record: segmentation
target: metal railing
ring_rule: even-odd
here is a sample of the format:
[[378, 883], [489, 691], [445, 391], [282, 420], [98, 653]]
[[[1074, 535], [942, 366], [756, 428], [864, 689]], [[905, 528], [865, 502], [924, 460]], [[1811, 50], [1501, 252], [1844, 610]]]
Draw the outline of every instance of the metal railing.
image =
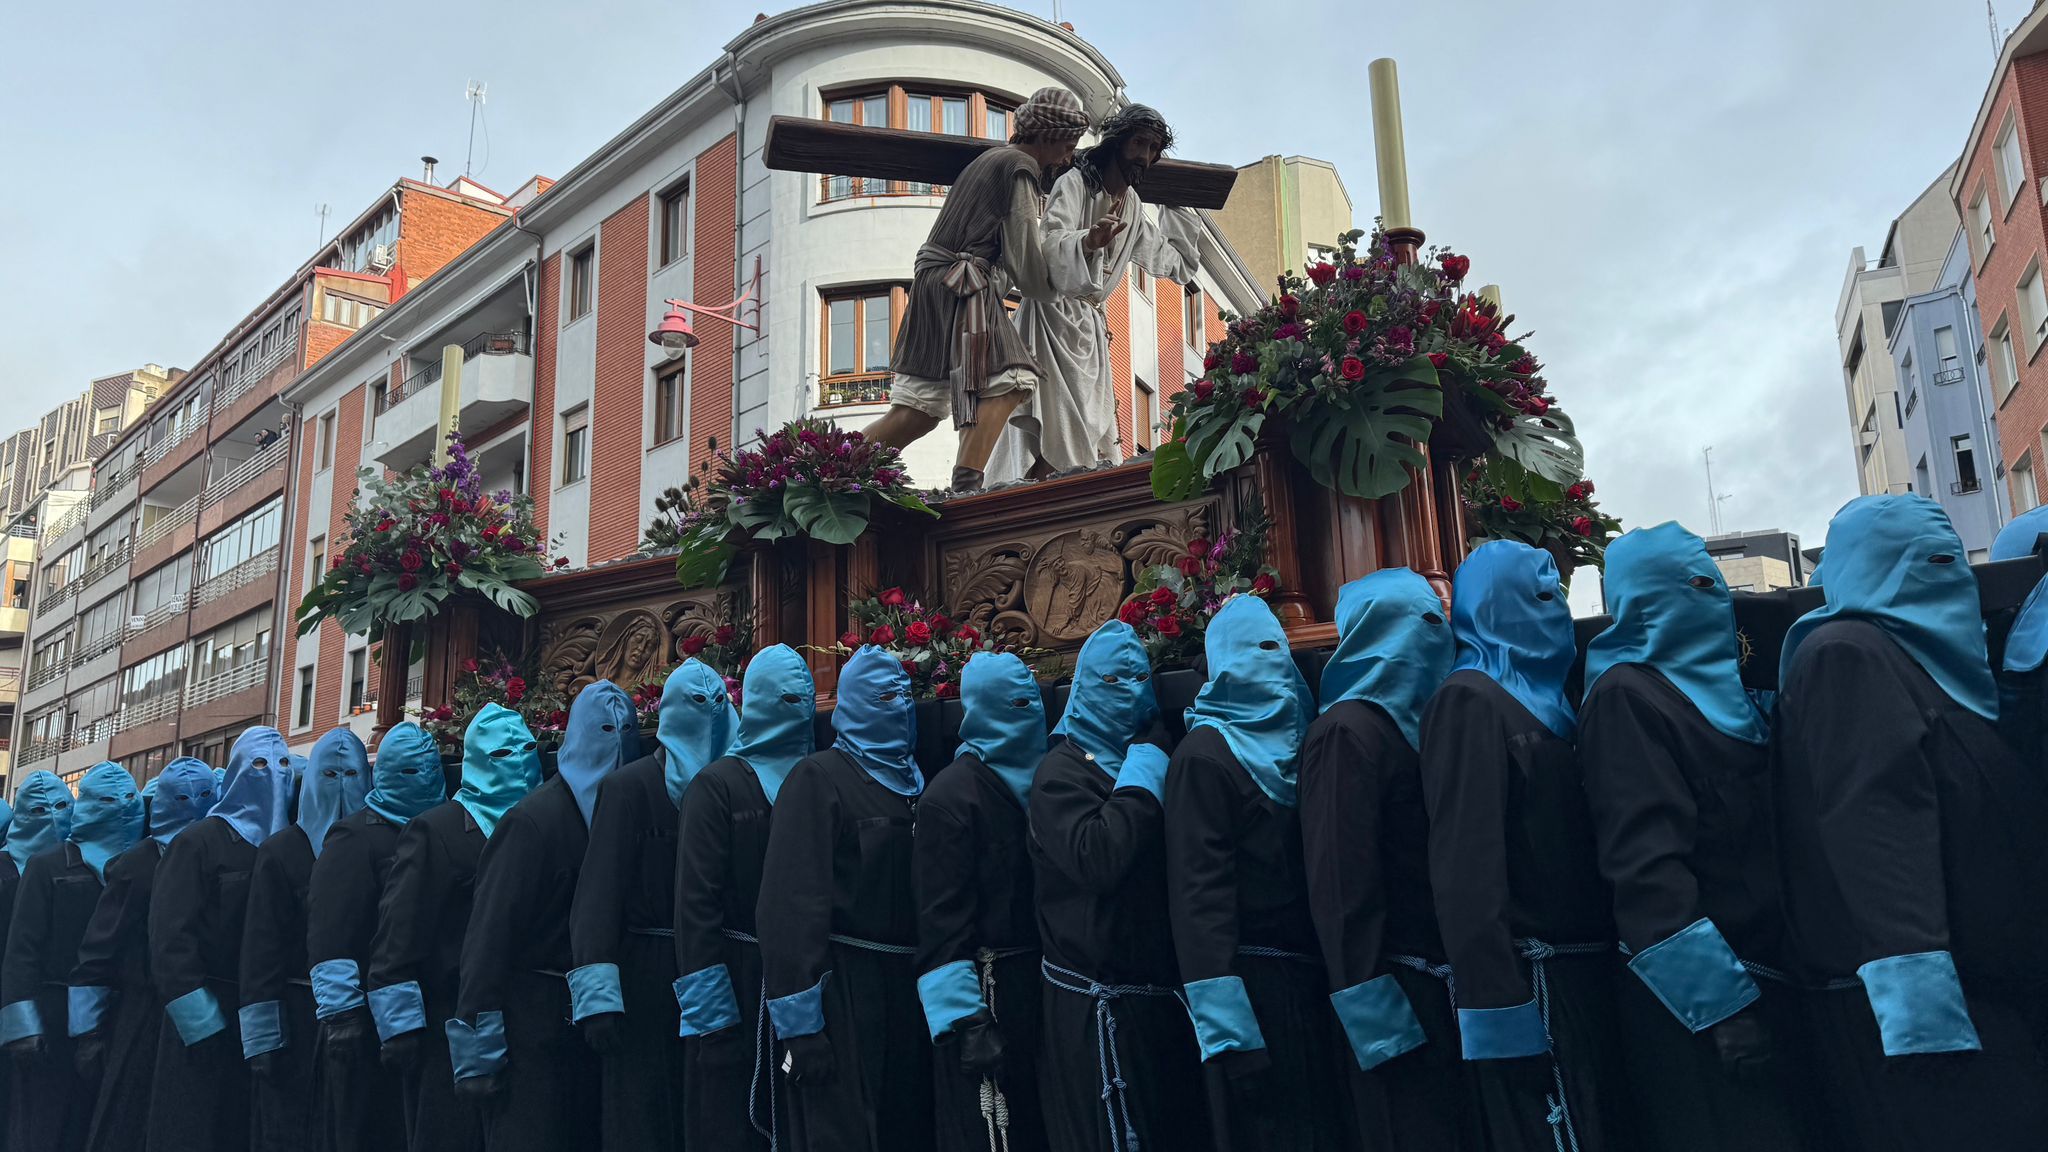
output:
[[[464, 363], [481, 355], [525, 354], [529, 351], [524, 333], [517, 331], [502, 331], [481, 333], [462, 345]], [[406, 377], [396, 389], [388, 390], [380, 399], [376, 410], [380, 415], [423, 389], [438, 383], [442, 375], [442, 361], [438, 353], [431, 361]]]
[[1964, 370], [1960, 367], [1941, 369], [1933, 374], [1931, 380], [1934, 385], [1945, 385], [1961, 382], [1965, 375]]
[[110, 715], [74, 728], [68, 735], [68, 747], [72, 749], [83, 748], [106, 741], [117, 731], [117, 716]]
[[407, 702], [421, 698], [423, 690], [423, 678], [421, 674], [415, 673], [408, 677], [405, 689], [405, 698]]
[[230, 569], [198, 585], [191, 593], [194, 608], [208, 603], [275, 572], [279, 562], [279, 550], [276, 545]]
[[818, 401], [820, 407], [875, 404], [888, 402], [893, 376], [890, 372], [885, 371], [826, 378], [820, 381]]
[[42, 760], [54, 757], [66, 744], [66, 735], [59, 735], [25, 742], [16, 758], [17, 772], [22, 768]]
[[96, 477], [96, 483], [88, 502], [90, 508], [96, 509], [111, 501], [139, 476], [144, 464], [139, 459], [126, 468], [103, 477]]
[[103, 636], [86, 641], [71, 656], [70, 664], [73, 669], [81, 667], [118, 647], [123, 639], [123, 630], [116, 629]]
[[118, 547], [94, 561], [85, 568], [75, 582], [81, 586], [88, 586], [127, 562], [132, 555], [133, 539], [124, 539]]
[[35, 604], [37, 614], [53, 610], [75, 595], [82, 582], [76, 578], [56, 587], [45, 586], [43, 595]]
[[0, 692], [10, 691], [19, 688], [22, 677], [22, 670], [17, 667], [0, 669]]
[[167, 538], [176, 531], [193, 523], [200, 508], [200, 497], [195, 495], [173, 510], [161, 515], [147, 528], [142, 530], [135, 538], [134, 548], [138, 550], [147, 548]]
[[173, 600], [139, 616], [131, 616], [124, 631], [127, 636], [135, 636], [188, 612], [191, 593], [187, 591], [177, 594]]
[[1949, 487], [1952, 495], [1959, 495], [1975, 493], [1981, 490], [1981, 480], [1960, 480], [1952, 483]]
[[185, 690], [185, 707], [196, 707], [260, 685], [267, 678], [268, 659], [251, 662], [193, 683]]
[[25, 690], [33, 691], [54, 679], [69, 668], [69, 659], [53, 661], [38, 669], [32, 669], [25, 683]]
[[252, 389], [261, 381], [281, 362], [296, 351], [296, 335], [280, 344], [279, 348], [249, 371], [241, 373], [233, 383], [217, 391], [212, 400], [210, 410], [213, 415], [221, 414]]
[[287, 439], [280, 435], [261, 451], [242, 462], [222, 476], [208, 483], [203, 492], [204, 504], [211, 506], [284, 461], [288, 445]]
[[84, 523], [89, 506], [96, 508], [97, 504], [79, 503], [72, 506], [69, 510], [50, 525], [43, 535], [43, 539], [53, 542]]
[[7, 536], [32, 540], [38, 540], [41, 534], [39, 528], [35, 523], [26, 521], [9, 524], [6, 531]]
[[192, 437], [203, 425], [203, 421], [195, 418], [182, 423], [178, 429], [166, 438], [151, 445], [144, 451], [138, 467], [147, 467], [163, 459], [171, 450]]
[[176, 714], [181, 706], [181, 693], [173, 689], [141, 702], [125, 706], [119, 711], [116, 726], [116, 731], [126, 731], [143, 725], [160, 721]]

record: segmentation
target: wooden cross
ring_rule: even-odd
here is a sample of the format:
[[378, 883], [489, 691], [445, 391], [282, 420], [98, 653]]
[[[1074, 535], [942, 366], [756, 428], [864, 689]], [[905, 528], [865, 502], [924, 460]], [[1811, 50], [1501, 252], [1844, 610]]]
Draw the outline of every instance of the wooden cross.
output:
[[[837, 123], [813, 118], [779, 115], [771, 118], [765, 150], [765, 165], [770, 169], [941, 185], [951, 185], [972, 160], [1002, 142], [989, 139]], [[1168, 159], [1151, 166], [1138, 190], [1143, 200], [1154, 205], [1214, 209], [1223, 208], [1238, 172], [1232, 166]]]

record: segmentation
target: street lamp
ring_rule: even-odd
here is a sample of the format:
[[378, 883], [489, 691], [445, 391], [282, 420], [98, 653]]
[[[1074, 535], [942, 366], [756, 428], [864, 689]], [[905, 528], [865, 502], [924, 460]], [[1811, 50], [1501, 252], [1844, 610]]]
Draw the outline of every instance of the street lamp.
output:
[[[669, 310], [657, 327], [648, 334], [650, 342], [662, 347], [673, 356], [683, 354], [700, 342], [692, 327], [687, 312], [722, 320], [736, 327], [758, 332], [759, 302], [756, 298], [761, 278], [761, 259], [757, 254], [752, 280], [745, 293], [729, 303], [718, 307], [702, 307], [681, 299], [668, 299]], [[752, 304], [754, 320], [750, 322], [739, 318], [744, 308]]]

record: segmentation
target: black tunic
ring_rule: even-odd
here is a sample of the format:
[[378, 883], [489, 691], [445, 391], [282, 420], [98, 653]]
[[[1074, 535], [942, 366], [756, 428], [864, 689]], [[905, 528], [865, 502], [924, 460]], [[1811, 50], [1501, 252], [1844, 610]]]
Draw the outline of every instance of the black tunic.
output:
[[480, 1106], [486, 1146], [491, 1152], [562, 1152], [599, 1147], [601, 1065], [569, 1018], [570, 911], [590, 834], [568, 785], [558, 775], [519, 801], [495, 826], [478, 867], [475, 905], [462, 951], [457, 1016], [473, 1023], [480, 1012], [501, 1011], [507, 1050], [500, 1091]]
[[[2048, 1077], [2039, 1046], [2047, 1017], [2039, 965], [2048, 951], [2048, 884], [2040, 848], [2048, 836], [2040, 779], [2020, 766], [1991, 724], [1954, 701], [1877, 626], [1847, 618], [1815, 627], [1795, 654], [1780, 702], [1778, 809], [1789, 948], [1797, 972], [1809, 983], [1831, 986], [1805, 996], [1826, 1112], [1842, 1145], [1864, 1152], [1929, 1148], [2039, 1149], [2048, 1128]], [[1942, 951], [1950, 953], [1982, 1051], [1886, 1057], [1859, 967], [1877, 960]]]
[[[11, 856], [0, 852], [0, 956], [4, 956], [6, 944], [6, 934], [11, 923], [13, 906], [19, 885], [20, 871]], [[11, 1092], [0, 1087], [0, 1135], [4, 1135], [10, 1125], [11, 1101]]]
[[78, 959], [79, 947], [103, 887], [101, 880], [84, 861], [76, 845], [69, 843], [31, 858], [20, 880], [0, 974], [0, 1003], [34, 1002], [42, 1024], [42, 1055], [28, 1062], [13, 1061], [9, 1070], [12, 1100], [7, 1147], [15, 1152], [51, 1152], [81, 1148], [88, 1129], [93, 1102], [92, 1086], [82, 1082], [75, 1071], [67, 1026], [69, 976]]
[[[1212, 1143], [1206, 1110], [1193, 1106], [1203, 1089], [1197, 1047], [1189, 1018], [1177, 997], [1180, 982], [1167, 908], [1163, 805], [1151, 792], [1135, 787], [1120, 788], [1069, 739], [1055, 744], [1035, 775], [1029, 813], [1039, 932], [1047, 970], [1043, 1001], [1045, 1024], [1041, 1084], [1050, 1144], [1061, 1152], [1129, 1150], [1133, 1136], [1142, 1149], [1201, 1149]], [[1089, 994], [1091, 986], [1116, 993]], [[1123, 1091], [1107, 1092], [1119, 1078]]]
[[477, 869], [486, 838], [466, 809], [450, 800], [417, 816], [400, 832], [380, 906], [366, 989], [374, 1001], [379, 990], [414, 983], [425, 1008], [417, 1073], [406, 1078], [406, 1119], [412, 1152], [458, 1152], [483, 1146], [475, 1107], [455, 1097], [444, 1023], [455, 1012], [462, 947], [471, 915]]
[[[356, 965], [359, 986], [365, 986], [371, 966], [379, 903], [395, 858], [402, 828], [367, 807], [331, 825], [310, 877], [306, 934], [307, 957], [313, 963], [343, 959]], [[317, 1076], [320, 1087], [315, 1123], [316, 1147], [342, 1152], [389, 1152], [404, 1145], [406, 1135], [399, 1077], [379, 1061], [373, 1031], [366, 1031], [363, 1042], [350, 1051], [323, 1042]]]
[[159, 866], [148, 919], [152, 970], [160, 999], [166, 1004], [204, 988], [216, 1001], [226, 1027], [188, 1047], [174, 1025], [161, 1027], [151, 1094], [148, 1148], [153, 1152], [210, 1152], [247, 1147], [250, 1123], [247, 1076], [239, 1036], [239, 958], [251, 872], [258, 851], [221, 818], [206, 817], [183, 829], [172, 840]]
[[[973, 964], [1002, 1041], [1003, 1061], [998, 1083], [1006, 1111], [1007, 1148], [1012, 1152], [1039, 1152], [1048, 1148], [1037, 1084], [1037, 1066], [1042, 1034], [1040, 961], [1027, 814], [1008, 785], [971, 752], [935, 776], [919, 802], [914, 842], [914, 874], [918, 906], [918, 951], [914, 967], [921, 974], [962, 960]], [[961, 1065], [956, 1032], [940, 1037], [934, 1059], [935, 1122], [939, 1152], [986, 1152], [991, 1146], [981, 1103], [982, 1074]]]
[[112, 995], [96, 1030], [106, 1048], [85, 1147], [92, 1152], [129, 1152], [143, 1145], [160, 1030], [164, 1027], [162, 1002], [152, 981], [148, 945], [148, 916], [154, 882], [164, 848], [147, 838], [107, 861], [104, 886], [82, 938], [70, 980], [72, 987], [105, 989]]
[[1414, 966], [1440, 967], [1446, 964], [1428, 873], [1428, 820], [1423, 801], [1419, 756], [1386, 713], [1368, 701], [1342, 700], [1310, 725], [1304, 740], [1299, 779], [1299, 805], [1307, 895], [1333, 994], [1389, 976], [1408, 1002], [1422, 1031], [1423, 1044], [1364, 1071], [1353, 1058], [1344, 1058], [1361, 1145], [1375, 1152], [1476, 1152], [1482, 1145], [1462, 1060], [1455, 1012], [1446, 983]]
[[241, 994], [245, 1004], [279, 1004], [284, 1047], [273, 1054], [265, 1072], [251, 1075], [252, 1118], [251, 1145], [256, 1152], [297, 1152], [312, 1145], [313, 1104], [316, 1098], [314, 1012], [307, 953], [307, 895], [315, 858], [305, 830], [295, 824], [268, 838], [258, 850], [252, 872], [240, 962]]
[[662, 756], [650, 755], [618, 768], [599, 784], [586, 853], [575, 894], [570, 929], [574, 967], [606, 962], [617, 966], [625, 1011], [621, 1051], [602, 1058], [604, 1147], [616, 1150], [645, 1149], [649, 1152], [682, 1148], [684, 1046], [678, 1035], [678, 1012], [673, 986], [677, 973], [673, 938], [678, 811], [667, 795]]
[[768, 998], [772, 1001], [822, 987], [824, 1030], [833, 1051], [834, 1073], [822, 1082], [788, 1082], [791, 1147], [796, 1152], [929, 1152], [933, 1146], [930, 1052], [913, 971], [916, 911], [912, 872], [912, 834], [916, 800], [888, 790], [841, 752], [825, 749], [793, 766], [778, 795], [756, 915]]
[[[1434, 901], [1454, 979], [1463, 1040], [1470, 1052], [1474, 1029], [1465, 1012], [1545, 1007], [1550, 1056], [1474, 1060], [1468, 1066], [1489, 1148], [1519, 1151], [1553, 1149], [1552, 1103], [1561, 1080], [1570, 1124], [1581, 1152], [1632, 1149], [1617, 1050], [1613, 979], [1616, 970], [1610, 896], [1599, 874], [1591, 824], [1574, 746], [1553, 734], [1517, 700], [1481, 671], [1455, 671], [1433, 697], [1423, 719], [1421, 760], [1424, 796], [1430, 822], [1430, 871]], [[1567, 951], [1538, 961], [1527, 957], [1535, 943]]]
[[[1636, 956], [1705, 918], [1740, 958], [1775, 971], [1782, 963], [1781, 916], [1772, 828], [1768, 747], [1735, 739], [1714, 728], [1664, 676], [1642, 664], [1613, 666], [1597, 680], [1582, 709], [1579, 745], [1603, 874], [1613, 886], [1615, 920], [1622, 944]], [[1798, 1149], [1802, 1144], [1789, 1090], [1798, 1061], [1789, 1046], [1797, 1038], [1795, 997], [1783, 980], [1758, 979], [1760, 1000], [1742, 1011], [1783, 1040], [1770, 1077], [1742, 1075], [1722, 1064], [1710, 1026], [1694, 1034], [1634, 973], [1618, 977], [1616, 991], [1629, 1083], [1645, 1140], [1674, 1151]]]
[[772, 1045], [764, 1042], [763, 986], [755, 917], [774, 812], [754, 772], [741, 758], [725, 757], [705, 766], [685, 790], [680, 821], [674, 909], [676, 970], [686, 976], [724, 965], [732, 987], [739, 1023], [686, 1041], [684, 1110], [687, 1148], [766, 1152], [772, 1132], [786, 1131], [786, 1095], [779, 1072], [769, 1066]]

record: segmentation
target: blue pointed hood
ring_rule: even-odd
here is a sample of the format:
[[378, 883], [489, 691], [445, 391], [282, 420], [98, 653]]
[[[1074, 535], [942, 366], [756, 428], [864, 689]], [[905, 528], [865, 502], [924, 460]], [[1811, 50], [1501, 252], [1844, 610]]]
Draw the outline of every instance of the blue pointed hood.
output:
[[1031, 669], [1015, 654], [982, 652], [969, 657], [961, 678], [961, 696], [964, 712], [957, 755], [974, 754], [1004, 782], [1022, 807], [1027, 805], [1032, 780], [1048, 746], [1047, 724], [1041, 691]]
[[1189, 732], [1203, 726], [1217, 730], [1262, 792], [1277, 803], [1291, 808], [1296, 804], [1298, 759], [1302, 738], [1316, 710], [1313, 694], [1293, 660], [1285, 631], [1263, 598], [1240, 594], [1227, 602], [1209, 621], [1204, 638], [1209, 678], [1184, 715]]
[[1070, 692], [1063, 714], [1053, 733], [1073, 739], [1112, 780], [1118, 776], [1129, 746], [1149, 729], [1160, 713], [1151, 677], [1150, 661], [1132, 626], [1114, 619], [1098, 627], [1083, 644], [1077, 656]]
[[771, 807], [782, 783], [796, 763], [814, 752], [816, 695], [812, 674], [800, 655], [786, 644], [776, 644], [757, 653], [749, 663], [743, 678], [742, 708], [738, 723], [737, 740], [728, 753], [744, 760], [753, 771]]
[[587, 827], [592, 819], [598, 788], [605, 776], [640, 756], [637, 712], [630, 697], [610, 680], [598, 680], [582, 688], [571, 704], [563, 742], [557, 757], [557, 772], [571, 791]]
[[408, 721], [398, 724], [387, 730], [378, 747], [376, 760], [371, 770], [372, 785], [364, 805], [400, 827], [445, 798], [445, 775], [438, 746], [432, 737], [416, 724]]
[[150, 807], [149, 836], [161, 846], [166, 846], [177, 832], [208, 814], [219, 796], [214, 770], [202, 761], [191, 757], [181, 757], [169, 763], [152, 782], [155, 792]]
[[[2048, 658], [2048, 578], [2038, 582], [2024, 602], [2008, 635], [2003, 662], [2006, 671], [2018, 673], [2036, 671]], [[2048, 504], [2018, 516], [1997, 534], [1990, 550], [1990, 559], [1994, 561], [2010, 560], [2032, 555], [2039, 537], [2048, 533]]]
[[1997, 690], [1990, 667], [1978, 588], [1962, 546], [1945, 512], [1934, 502], [1922, 496], [1885, 494], [1854, 498], [1830, 521], [1826, 550], [1826, 605], [1801, 617], [1787, 633], [1781, 659], [1781, 683], [1805, 637], [1821, 625], [1835, 619], [1861, 619], [1881, 627], [1954, 701], [1988, 720], [1997, 719]]
[[0, 798], [0, 842], [3, 842], [7, 832], [11, 826], [13, 818], [13, 808], [4, 798]]
[[1490, 677], [1558, 737], [1569, 739], [1575, 730], [1575, 716], [1563, 689], [1577, 653], [1573, 622], [1554, 561], [1548, 553], [1518, 541], [1496, 540], [1479, 545], [1460, 566], [1453, 580], [1452, 621], [1458, 649], [1453, 671], [1474, 669]]
[[673, 804], [680, 808], [683, 794], [693, 777], [711, 762], [727, 754], [736, 737], [739, 722], [722, 676], [704, 663], [692, 657], [670, 673], [663, 687], [659, 708], [658, 739], [664, 751], [664, 785]]
[[274, 727], [258, 726], [246, 729], [232, 746], [220, 800], [209, 814], [225, 821], [247, 842], [257, 847], [288, 824], [293, 781], [291, 758], [284, 738]]
[[878, 647], [866, 644], [851, 657], [840, 673], [832, 722], [836, 737], [833, 747], [852, 759], [880, 784], [899, 795], [918, 796], [924, 788], [924, 775], [913, 758], [916, 724], [911, 682], [899, 659]]
[[304, 832], [315, 858], [321, 854], [326, 834], [336, 821], [347, 817], [363, 807], [371, 786], [367, 749], [353, 731], [347, 728], [336, 728], [323, 735], [314, 745], [299, 796], [296, 822]]
[[535, 739], [519, 714], [494, 702], [483, 706], [465, 732], [461, 786], [453, 800], [467, 811], [488, 839], [500, 818], [541, 782], [541, 767]]
[[80, 779], [71, 830], [67, 839], [78, 848], [82, 860], [103, 880], [105, 865], [112, 857], [134, 846], [141, 838], [144, 822], [143, 807], [139, 789], [128, 771], [113, 762], [102, 762], [89, 769]]
[[0, 846], [13, 860], [18, 870], [24, 868], [31, 857], [57, 847], [68, 837], [73, 819], [73, 797], [67, 785], [49, 770], [35, 770], [26, 777], [15, 795], [14, 814], [4, 846]]
[[1401, 732], [1411, 748], [1419, 748], [1421, 716], [1428, 701], [1450, 672], [1455, 655], [1455, 642], [1440, 598], [1424, 577], [1407, 568], [1382, 569], [1341, 587], [1335, 612], [1339, 641], [1321, 677], [1320, 708], [1325, 712], [1342, 700], [1360, 700], [1380, 707]]
[[1607, 549], [1604, 580], [1605, 596], [1612, 623], [1589, 643], [1583, 680], [1587, 695], [1605, 672], [1616, 665], [1637, 664], [1656, 670], [1693, 704], [1713, 727], [1732, 738], [1751, 744], [1766, 744], [1771, 733], [1741, 681], [1740, 651], [1731, 592], [1701, 538], [1673, 521], [1624, 533]]

